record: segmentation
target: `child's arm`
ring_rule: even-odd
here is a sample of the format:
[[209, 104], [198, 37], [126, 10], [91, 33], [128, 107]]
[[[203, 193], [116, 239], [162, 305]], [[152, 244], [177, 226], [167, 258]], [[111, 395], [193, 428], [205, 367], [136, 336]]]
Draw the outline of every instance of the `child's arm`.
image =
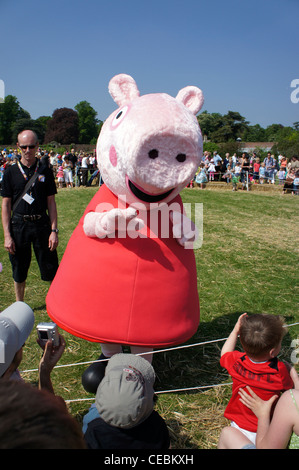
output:
[[234, 328], [225, 342], [222, 348], [221, 352], [221, 356], [223, 356], [226, 352], [230, 352], [234, 351], [237, 341], [239, 333], [242, 318], [247, 315], [247, 313], [243, 313], [239, 318]]

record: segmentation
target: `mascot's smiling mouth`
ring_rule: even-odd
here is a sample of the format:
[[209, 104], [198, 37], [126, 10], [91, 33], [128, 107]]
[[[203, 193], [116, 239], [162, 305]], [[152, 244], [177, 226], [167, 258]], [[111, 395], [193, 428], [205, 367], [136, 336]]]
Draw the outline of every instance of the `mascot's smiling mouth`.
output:
[[135, 197], [144, 202], [152, 203], [161, 201], [171, 194], [171, 192], [174, 190], [172, 189], [164, 193], [158, 194], [151, 194], [144, 191], [144, 190], [134, 183], [126, 176], [126, 179], [127, 185], [130, 190], [134, 195]]

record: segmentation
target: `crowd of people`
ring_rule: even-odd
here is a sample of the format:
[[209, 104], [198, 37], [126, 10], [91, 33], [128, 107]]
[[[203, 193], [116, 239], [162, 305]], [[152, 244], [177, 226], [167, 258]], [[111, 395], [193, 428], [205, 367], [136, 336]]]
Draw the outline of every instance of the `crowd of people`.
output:
[[236, 192], [239, 182], [242, 183], [242, 189], [251, 184], [277, 184], [282, 185], [283, 194], [288, 193], [295, 195], [299, 195], [299, 157], [295, 155], [290, 159], [280, 154], [277, 159], [271, 152], [268, 152], [267, 157], [262, 161], [254, 151], [252, 155], [244, 153], [239, 158], [236, 153], [232, 156], [227, 152], [223, 158], [215, 151], [213, 155], [209, 152], [205, 151], [201, 164], [194, 178], [190, 183], [191, 188], [196, 182], [203, 190], [207, 182], [216, 181], [225, 181], [227, 184], [232, 182], [232, 190]]
[[[71, 188], [75, 186], [90, 186], [93, 180], [100, 177], [98, 168], [97, 167], [96, 152], [87, 153], [82, 151], [76, 152], [74, 148], [69, 152], [65, 152], [61, 154], [52, 150], [48, 152], [38, 148], [36, 152], [37, 158], [48, 163], [53, 172], [56, 184], [58, 188], [67, 187]], [[16, 148], [4, 149], [0, 152], [0, 183], [1, 183], [5, 169], [12, 164], [17, 162], [21, 157], [21, 152], [19, 147]]]
[[[32, 331], [34, 323], [34, 313], [24, 301], [25, 284], [31, 259], [31, 245], [33, 245], [42, 280], [52, 282], [58, 268], [57, 249], [58, 241], [57, 213], [55, 200], [56, 190], [54, 167], [59, 172], [60, 167], [69, 172], [74, 161], [84, 168], [84, 162], [73, 152], [62, 159], [66, 166], [61, 165], [57, 155], [41, 155], [37, 158], [39, 145], [36, 134], [28, 129], [18, 135], [20, 154], [14, 152], [15, 165], [8, 164], [4, 173], [2, 189], [2, 222], [4, 234], [4, 246], [9, 254], [15, 286], [16, 302], [0, 314], [0, 448], [30, 448], [107, 449], [147, 449], [166, 450], [170, 448], [170, 437], [166, 422], [154, 408], [156, 395], [154, 391], [155, 373], [151, 362], [144, 357], [133, 354], [114, 352], [108, 358], [105, 352], [104, 373], [94, 391], [95, 401], [84, 418], [82, 428], [70, 414], [62, 398], [56, 396], [51, 380], [51, 372], [63, 354], [66, 342], [60, 334], [57, 346], [50, 338], [45, 344], [38, 342], [44, 351], [39, 364], [38, 388], [25, 383], [19, 371], [24, 344]], [[299, 379], [295, 368], [277, 359], [285, 329], [281, 318], [276, 315], [252, 315], [242, 314], [222, 349], [220, 363], [233, 378], [232, 397], [223, 415], [233, 424], [223, 429], [219, 441], [219, 448], [286, 448], [293, 432], [295, 438], [299, 436]], [[269, 407], [282, 391], [286, 392], [279, 399], [271, 422]], [[219, 174], [222, 158], [213, 157], [214, 175]], [[239, 336], [244, 352], [236, 351], [236, 343]], [[281, 439], [276, 439], [278, 426], [280, 430]], [[290, 160], [294, 166], [298, 161], [297, 157]], [[250, 162], [243, 166], [243, 171], [250, 167]], [[250, 159], [244, 155], [244, 162]]]
[[[295, 155], [289, 158], [281, 154], [276, 158], [271, 152], [267, 152], [267, 157], [263, 159], [259, 158], [255, 152], [249, 154], [245, 152], [239, 157], [235, 152], [232, 156], [227, 152], [223, 158], [216, 152], [205, 151], [200, 165], [193, 179], [188, 186], [192, 188], [196, 184], [203, 190], [207, 183], [217, 181], [231, 183], [233, 191], [237, 191], [239, 181], [242, 189], [251, 184], [280, 184], [283, 194], [299, 195], [299, 157]], [[53, 171], [56, 182], [58, 188], [78, 186], [90, 186], [95, 178], [99, 183], [103, 182], [97, 165], [96, 150], [89, 154], [82, 151], [77, 152], [73, 149], [69, 152], [60, 154], [52, 150], [48, 152], [38, 149], [37, 157], [48, 160], [49, 164]], [[5, 168], [20, 158], [20, 149], [3, 149], [0, 153], [0, 185]]]

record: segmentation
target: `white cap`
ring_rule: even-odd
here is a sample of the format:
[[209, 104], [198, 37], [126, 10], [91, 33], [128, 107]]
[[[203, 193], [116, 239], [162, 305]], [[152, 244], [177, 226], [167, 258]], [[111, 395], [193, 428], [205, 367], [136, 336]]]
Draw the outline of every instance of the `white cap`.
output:
[[0, 313], [0, 377], [3, 375], [10, 365], [16, 353], [24, 344], [32, 331], [34, 324], [34, 314], [31, 308], [25, 302], [17, 301]]

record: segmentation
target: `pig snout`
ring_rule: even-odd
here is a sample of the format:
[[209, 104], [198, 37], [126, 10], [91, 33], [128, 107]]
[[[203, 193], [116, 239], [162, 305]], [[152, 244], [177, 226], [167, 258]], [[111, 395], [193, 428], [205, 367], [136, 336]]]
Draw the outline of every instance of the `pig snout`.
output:
[[167, 134], [162, 137], [147, 137], [137, 149], [135, 155], [130, 156], [137, 163], [134, 165], [136, 182], [146, 190], [153, 193], [158, 193], [161, 189], [166, 190], [173, 189], [193, 177], [198, 167], [200, 161], [200, 157], [197, 143], [195, 144], [191, 139], [184, 136]]
[[[159, 157], [159, 150], [155, 149], [153, 149], [148, 152], [148, 154], [149, 158], [154, 160], [155, 159]], [[182, 163], [183, 162], [187, 159], [186, 154], [182, 153], [178, 153], [176, 157], [175, 157], [177, 161]]]

